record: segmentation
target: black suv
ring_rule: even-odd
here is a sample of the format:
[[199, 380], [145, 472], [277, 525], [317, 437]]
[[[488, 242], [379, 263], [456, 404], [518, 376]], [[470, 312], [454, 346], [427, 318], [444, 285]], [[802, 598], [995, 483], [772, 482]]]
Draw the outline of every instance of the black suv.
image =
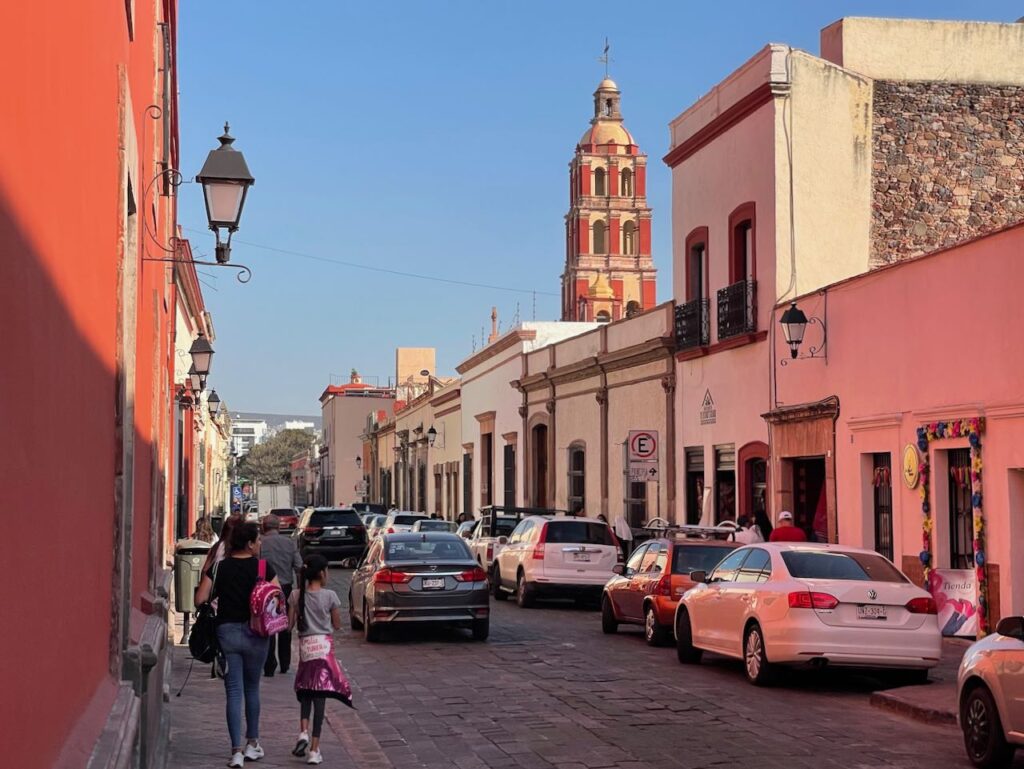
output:
[[304, 511], [295, 535], [300, 553], [304, 557], [313, 553], [321, 554], [329, 560], [337, 560], [362, 556], [367, 544], [367, 532], [362, 520], [353, 508], [311, 508]]

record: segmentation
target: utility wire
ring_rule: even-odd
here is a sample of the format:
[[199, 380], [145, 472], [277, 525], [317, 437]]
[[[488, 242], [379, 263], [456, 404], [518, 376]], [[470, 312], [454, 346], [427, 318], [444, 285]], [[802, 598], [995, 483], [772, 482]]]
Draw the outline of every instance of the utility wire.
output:
[[[385, 268], [337, 259], [234, 239], [233, 242], [251, 247], [282, 254], [359, 269], [447, 284], [527, 294], [537, 294], [549, 296], [559, 296], [554, 292], [540, 291], [459, 280]], [[202, 234], [206, 231], [187, 227], [182, 228], [187, 231]]]

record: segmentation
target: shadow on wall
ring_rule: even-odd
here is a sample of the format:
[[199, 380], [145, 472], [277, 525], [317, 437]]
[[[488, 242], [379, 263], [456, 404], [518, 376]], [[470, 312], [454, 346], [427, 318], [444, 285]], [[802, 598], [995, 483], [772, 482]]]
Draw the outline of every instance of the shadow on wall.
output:
[[[6, 190], [0, 185], [0, 326], [5, 350], [0, 369], [0, 486], [4, 493], [3, 523], [9, 539], [3, 555], [3, 579], [15, 601], [16, 627], [0, 636], [0, 658], [6, 661], [4, 686], [9, 696], [0, 697], [0, 751], [7, 766], [49, 766], [84, 767], [118, 695], [119, 638], [116, 628], [121, 607], [115, 581], [118, 552], [114, 479], [121, 445], [116, 424], [117, 253], [101, 240], [74, 233], [46, 234], [47, 244], [74, 243], [74, 249], [38, 245], [26, 232]], [[135, 477], [144, 481], [152, 446], [135, 433]], [[135, 509], [135, 536], [150, 537], [149, 510]], [[53, 227], [62, 227], [60, 216], [53, 217]], [[150, 569], [149, 563], [136, 563], [135, 569]], [[132, 607], [139, 608], [138, 595], [132, 595]]]

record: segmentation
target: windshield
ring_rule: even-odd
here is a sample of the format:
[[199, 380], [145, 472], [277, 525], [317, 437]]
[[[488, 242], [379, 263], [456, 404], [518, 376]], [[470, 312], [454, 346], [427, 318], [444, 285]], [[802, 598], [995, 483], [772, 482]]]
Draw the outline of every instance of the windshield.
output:
[[292, 508], [284, 508], [282, 509], [271, 509], [268, 513], [280, 517], [296, 517], [296, 511]]
[[827, 551], [792, 550], [782, 552], [782, 558], [792, 577], [799, 579], [817, 579], [895, 582], [908, 582], [902, 573], [880, 555], [866, 553]]
[[710, 573], [727, 554], [735, 548], [723, 546], [711, 546], [678, 544], [674, 547], [673, 554], [672, 573], [686, 575], [693, 571], [703, 571]]
[[614, 541], [609, 527], [604, 523], [589, 521], [577, 520], [573, 521], [551, 521], [547, 522], [546, 537], [546, 543], [564, 543], [602, 545], [614, 545]]
[[387, 543], [387, 549], [385, 560], [389, 562], [406, 561], [473, 560], [467, 546], [461, 540], [445, 538], [440, 540], [428, 540], [392, 541]]
[[441, 520], [433, 520], [427, 519], [418, 522], [418, 531], [450, 531], [450, 526], [448, 522]]
[[408, 514], [404, 515], [396, 515], [394, 518], [393, 523], [399, 525], [406, 525], [410, 526], [419, 520], [423, 520], [423, 516]]
[[308, 523], [309, 526], [317, 527], [334, 526], [361, 526], [362, 522], [358, 515], [353, 511], [337, 510], [322, 510], [313, 512]]

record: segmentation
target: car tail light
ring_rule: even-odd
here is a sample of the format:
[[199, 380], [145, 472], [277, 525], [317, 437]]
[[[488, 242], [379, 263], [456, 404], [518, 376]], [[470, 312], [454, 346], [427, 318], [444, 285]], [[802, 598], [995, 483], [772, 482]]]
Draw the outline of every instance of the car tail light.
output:
[[494, 547], [490, 542], [487, 546], [487, 560], [489, 561], [493, 559]]
[[532, 559], [537, 560], [544, 560], [545, 556], [545, 548], [548, 525], [546, 521], [541, 528], [538, 540], [533, 550]]
[[309, 534], [318, 534], [322, 531], [322, 527], [307, 526], [304, 531], [304, 533]]
[[839, 603], [838, 599], [827, 593], [817, 592], [802, 591], [788, 593], [789, 608], [824, 610], [836, 608]]
[[395, 533], [395, 529], [392, 527], [388, 527], [386, 534], [387, 533], [391, 534]]
[[460, 573], [455, 575], [455, 580], [462, 582], [476, 582], [485, 581], [487, 578], [487, 574], [481, 567], [477, 567]]
[[402, 584], [407, 583], [412, 579], [413, 575], [389, 569], [382, 569], [374, 574], [374, 582], [378, 584]]
[[907, 611], [913, 614], [926, 614], [933, 615], [937, 614], [937, 607], [936, 603], [932, 597], [919, 597], [913, 599], [907, 603], [905, 607]]
[[663, 596], [671, 596], [671, 574], [666, 572], [658, 581], [655, 585], [652, 591], [654, 595]]

